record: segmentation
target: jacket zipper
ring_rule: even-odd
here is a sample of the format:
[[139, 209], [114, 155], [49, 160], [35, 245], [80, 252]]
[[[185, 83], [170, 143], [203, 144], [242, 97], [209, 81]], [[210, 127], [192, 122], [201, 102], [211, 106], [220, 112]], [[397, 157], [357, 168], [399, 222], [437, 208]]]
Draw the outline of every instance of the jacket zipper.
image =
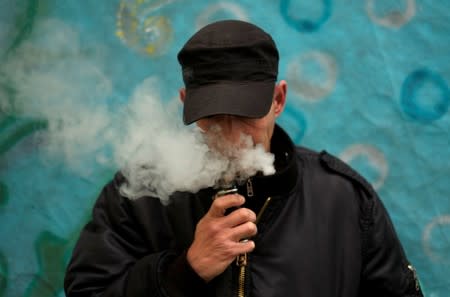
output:
[[247, 266], [247, 252], [243, 254], [239, 255], [236, 260], [236, 263], [239, 268], [238, 283], [238, 288], [237, 293], [238, 297], [244, 297], [245, 295], [245, 281]]
[[[237, 256], [236, 260], [236, 264], [239, 268], [238, 281], [238, 285], [237, 296], [240, 297], [245, 297], [245, 282], [247, 271], [248, 260], [248, 256], [246, 252]], [[268, 197], [265, 202], [258, 214], [255, 223], [256, 225], [259, 222], [270, 201], [271, 201], [271, 197]], [[242, 240], [245, 241], [246, 239]]]

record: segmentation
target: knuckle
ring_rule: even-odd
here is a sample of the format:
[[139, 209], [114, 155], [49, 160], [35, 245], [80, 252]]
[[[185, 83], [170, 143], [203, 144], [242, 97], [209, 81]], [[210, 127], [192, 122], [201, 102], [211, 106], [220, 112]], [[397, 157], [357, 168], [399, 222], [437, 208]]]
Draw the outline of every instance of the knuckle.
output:
[[220, 234], [221, 229], [218, 224], [210, 224], [208, 230], [209, 228], [210, 233], [214, 235]]
[[251, 210], [244, 208], [242, 208], [238, 210], [240, 211], [239, 216], [242, 221], [253, 221], [255, 216], [253, 212]]
[[256, 234], [257, 230], [257, 228], [255, 224], [251, 222], [248, 222], [247, 225], [247, 231], [252, 235]]
[[221, 197], [219, 198], [214, 200], [213, 205], [212, 203], [212, 207], [213, 207], [218, 210], [223, 209], [224, 207], [225, 202], [223, 198], [222, 200], [223, 197]]
[[256, 219], [256, 215], [253, 211], [249, 210], [248, 211], [248, 216], [250, 221], [254, 222]]

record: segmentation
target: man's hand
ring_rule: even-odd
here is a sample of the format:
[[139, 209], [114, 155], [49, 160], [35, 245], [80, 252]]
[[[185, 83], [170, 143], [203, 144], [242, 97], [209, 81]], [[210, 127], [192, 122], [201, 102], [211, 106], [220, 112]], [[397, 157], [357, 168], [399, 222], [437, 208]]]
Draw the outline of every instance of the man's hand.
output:
[[187, 252], [187, 260], [196, 273], [207, 282], [211, 280], [223, 272], [230, 263], [240, 254], [251, 252], [255, 247], [253, 240], [248, 240], [240, 242], [243, 239], [252, 237], [258, 232], [255, 224], [256, 216], [254, 212], [246, 208], [239, 208], [226, 215], [225, 212], [228, 208], [241, 206], [245, 201], [243, 196], [236, 194], [218, 197], [214, 201], [209, 210], [205, 215], [198, 223], [196, 228], [194, 240]]

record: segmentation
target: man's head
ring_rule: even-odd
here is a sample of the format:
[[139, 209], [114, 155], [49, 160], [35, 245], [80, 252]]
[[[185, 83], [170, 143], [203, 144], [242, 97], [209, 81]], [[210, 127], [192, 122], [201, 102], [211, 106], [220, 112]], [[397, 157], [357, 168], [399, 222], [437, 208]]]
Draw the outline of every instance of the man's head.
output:
[[196, 122], [199, 127], [205, 130], [214, 125], [219, 125], [228, 139], [234, 140], [239, 133], [251, 135], [255, 143], [262, 143], [268, 150], [276, 118], [284, 108], [287, 84], [283, 81], [276, 85], [279, 55], [275, 44], [271, 36], [255, 25], [241, 21], [227, 20], [210, 24], [200, 30], [191, 37], [178, 54], [178, 59], [182, 67], [184, 84], [186, 88], [180, 91], [180, 96], [184, 103], [183, 119], [185, 124]]

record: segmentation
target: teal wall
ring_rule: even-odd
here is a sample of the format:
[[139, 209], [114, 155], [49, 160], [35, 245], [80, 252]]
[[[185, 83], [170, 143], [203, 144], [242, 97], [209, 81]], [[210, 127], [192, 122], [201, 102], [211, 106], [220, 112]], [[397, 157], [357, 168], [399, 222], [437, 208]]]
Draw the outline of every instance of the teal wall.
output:
[[88, 1], [66, 0], [1, 0], [0, 5], [0, 296], [63, 296], [62, 283], [64, 268], [80, 229], [89, 217], [91, 207], [99, 191], [119, 167], [113, 155], [121, 148], [122, 125], [134, 90], [140, 86], [164, 103], [168, 110], [177, 102], [177, 90], [181, 85], [180, 70], [176, 60], [176, 52], [196, 28], [213, 20], [235, 18], [252, 21], [271, 33], [279, 46], [281, 55], [280, 76], [289, 83], [288, 106], [280, 121], [297, 143], [319, 150], [324, 149], [339, 156], [361, 172], [376, 188], [389, 211], [408, 256], [416, 267], [426, 294], [431, 297], [447, 297], [450, 290], [450, 151], [449, 147], [450, 105], [450, 2], [426, 0], [258, 0], [225, 1], [187, 0], [106, 0]]

